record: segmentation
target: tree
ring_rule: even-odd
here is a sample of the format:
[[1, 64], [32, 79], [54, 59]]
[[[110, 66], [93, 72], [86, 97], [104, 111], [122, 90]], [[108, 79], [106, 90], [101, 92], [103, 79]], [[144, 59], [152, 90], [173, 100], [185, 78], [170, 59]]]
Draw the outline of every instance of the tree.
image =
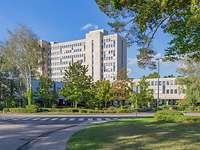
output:
[[44, 107], [52, 107], [53, 105], [53, 103], [54, 105], [56, 101], [58, 96], [56, 92], [55, 91], [54, 84], [55, 84], [52, 80], [45, 76], [41, 76], [40, 79], [40, 81], [38, 91], [36, 94], [41, 102], [43, 103]]
[[113, 100], [115, 100], [119, 101], [121, 107], [122, 109], [123, 103], [126, 99], [127, 101], [128, 99], [130, 94], [131, 88], [130, 90], [129, 82], [125, 80], [117, 80], [113, 82], [112, 87]]
[[146, 78], [144, 76], [138, 83], [137, 85], [133, 85], [136, 87], [134, 87], [135, 91], [133, 91], [129, 99], [132, 104], [136, 109], [140, 108], [144, 108], [149, 106], [147, 105], [150, 104], [153, 100], [154, 99], [153, 96], [153, 90], [149, 89], [149, 84], [150, 83], [146, 82]]
[[22, 26], [18, 26], [14, 32], [10, 31], [8, 32], [9, 36], [8, 35], [9, 38], [2, 44], [3, 54], [5, 56], [6, 60], [6, 65], [12, 68], [16, 68], [19, 72], [21, 77], [25, 83], [26, 93], [26, 94], [28, 101], [28, 105], [32, 105], [32, 77], [36, 74], [36, 70], [37, 70], [40, 63], [40, 58], [42, 50], [39, 44], [37, 36], [29, 29], [25, 26], [21, 25]]
[[104, 103], [104, 107], [106, 108], [107, 107], [107, 103], [111, 100], [112, 96], [111, 87], [110, 82], [106, 80], [102, 80], [104, 81], [97, 81], [96, 84], [96, 97], [98, 100], [98, 102], [103, 103]]
[[195, 105], [200, 104], [200, 90], [199, 92], [200, 86], [200, 63], [198, 62], [195, 63], [194, 61], [190, 59], [191, 60], [185, 59], [187, 60], [183, 60], [183, 66], [178, 68], [178, 72], [184, 76], [185, 77], [179, 77], [177, 81], [182, 85], [183, 91], [185, 88], [186, 92], [186, 99], [188, 104], [192, 106], [197, 106]]
[[65, 70], [64, 82], [64, 86], [61, 90], [61, 96], [62, 94], [65, 98], [65, 100], [73, 102], [75, 107], [77, 107], [77, 104], [81, 102], [83, 102], [83, 103], [89, 99], [91, 95], [90, 92], [93, 85], [91, 76], [87, 76], [88, 68], [89, 67], [82, 65], [79, 61], [71, 64], [70, 64], [67, 70]]
[[155, 37], [157, 32], [161, 30], [173, 36], [170, 42], [170, 46], [166, 50], [166, 57], [170, 60], [178, 59], [183, 55], [187, 55], [198, 60], [200, 59], [199, 57], [200, 41], [199, 43], [200, 25], [200, 0], [135, 0], [95, 0], [101, 10], [108, 16], [113, 20], [108, 24], [112, 27], [113, 31], [122, 34], [127, 40], [130, 45], [135, 44], [139, 45], [138, 64], [142, 67], [148, 66], [155, 68], [155, 62], [153, 59], [155, 54], [156, 54], [151, 45], [153, 40]]
[[151, 73], [147, 76], [145, 77], [148, 78], [157, 78], [161, 76], [157, 73], [159, 72], [154, 72], [152, 73]]

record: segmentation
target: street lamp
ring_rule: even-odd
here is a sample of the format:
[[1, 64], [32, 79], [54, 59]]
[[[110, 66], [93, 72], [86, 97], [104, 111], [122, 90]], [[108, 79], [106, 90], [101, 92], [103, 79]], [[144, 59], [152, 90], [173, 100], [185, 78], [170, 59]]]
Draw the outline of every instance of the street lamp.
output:
[[159, 87], [160, 83], [160, 59], [162, 58], [158, 58], [156, 59], [157, 61], [157, 71], [158, 75], [157, 82], [157, 100], [156, 105], [157, 103], [157, 109], [159, 106], [160, 97], [158, 96], [160, 96], [159, 93], [159, 89], [160, 85]]
[[157, 83], [158, 81], [157, 86], [157, 100], [156, 105], [157, 103], [157, 109], [159, 107], [160, 95], [159, 93], [160, 89], [159, 91], [160, 85], [160, 59], [161, 61], [165, 58], [164, 57], [160, 57], [155, 59], [157, 62], [157, 72], [158, 74]]

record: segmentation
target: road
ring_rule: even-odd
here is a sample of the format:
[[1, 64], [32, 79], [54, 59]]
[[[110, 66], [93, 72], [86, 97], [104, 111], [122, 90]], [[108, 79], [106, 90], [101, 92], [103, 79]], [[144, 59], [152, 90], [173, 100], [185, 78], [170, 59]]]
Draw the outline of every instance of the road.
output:
[[34, 150], [38, 149], [43, 150], [65, 150], [66, 145], [66, 141], [70, 136], [73, 133], [88, 125], [90, 123], [95, 123], [107, 121], [116, 120], [124, 118], [128, 118], [148, 116], [152, 116], [152, 113], [142, 113], [138, 114], [115, 114], [101, 115], [103, 114], [95, 115], [28, 115], [0, 114], [0, 150]]
[[[153, 116], [153, 113], [146, 112], [148, 113], [142, 113], [134, 114], [136, 113], [126, 114], [113, 114], [81, 115], [29, 115], [23, 114], [25, 115], [9, 114], [0, 114], [0, 150], [48, 150], [65, 150], [66, 142], [70, 135], [91, 123], [95, 123], [107, 121], [116, 120], [125, 118], [144, 117]], [[185, 115], [194, 116], [200, 116], [200, 113], [188, 113]]]

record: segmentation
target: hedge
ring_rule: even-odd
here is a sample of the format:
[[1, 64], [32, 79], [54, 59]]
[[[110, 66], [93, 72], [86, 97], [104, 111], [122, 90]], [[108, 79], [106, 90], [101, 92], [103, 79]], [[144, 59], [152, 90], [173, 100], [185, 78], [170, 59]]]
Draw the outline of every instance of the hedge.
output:
[[130, 113], [134, 111], [131, 109], [123, 109], [111, 107], [107, 109], [99, 110], [101, 109], [92, 109], [76, 108], [39, 108], [35, 107], [31, 106], [33, 107], [19, 108], [4, 108], [3, 112], [4, 111], [5, 112], [22, 113], [27, 113], [44, 112], [53, 112], [70, 113], [79, 113], [83, 114], [88, 113]]

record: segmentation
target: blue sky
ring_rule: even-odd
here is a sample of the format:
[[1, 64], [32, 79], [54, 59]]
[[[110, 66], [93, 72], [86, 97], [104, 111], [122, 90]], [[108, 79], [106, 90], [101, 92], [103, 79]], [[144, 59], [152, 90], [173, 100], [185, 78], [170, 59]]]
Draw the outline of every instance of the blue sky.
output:
[[[8, 29], [13, 30], [18, 24], [24, 24], [31, 28], [38, 36], [41, 39], [52, 41], [63, 41], [70, 40], [79, 39], [84, 37], [85, 33], [96, 28], [102, 28], [108, 30], [110, 29], [107, 23], [109, 19], [106, 15], [101, 12], [95, 2], [95, 0], [54, 0], [0, 0], [0, 41], [6, 40], [7, 31]], [[147, 69], [145, 70], [138, 68], [136, 59], [137, 47], [133, 46], [128, 49], [128, 69], [130, 70], [129, 77], [140, 77], [144, 75], [148, 74], [152, 71]], [[153, 48], [160, 54], [158, 55], [163, 55], [164, 49], [166, 48], [170, 38], [170, 36], [163, 33], [159, 30], [153, 44]], [[177, 75], [176, 74], [176, 69], [178, 65], [177, 63], [166, 63], [161, 63], [161, 76], [173, 74]]]

